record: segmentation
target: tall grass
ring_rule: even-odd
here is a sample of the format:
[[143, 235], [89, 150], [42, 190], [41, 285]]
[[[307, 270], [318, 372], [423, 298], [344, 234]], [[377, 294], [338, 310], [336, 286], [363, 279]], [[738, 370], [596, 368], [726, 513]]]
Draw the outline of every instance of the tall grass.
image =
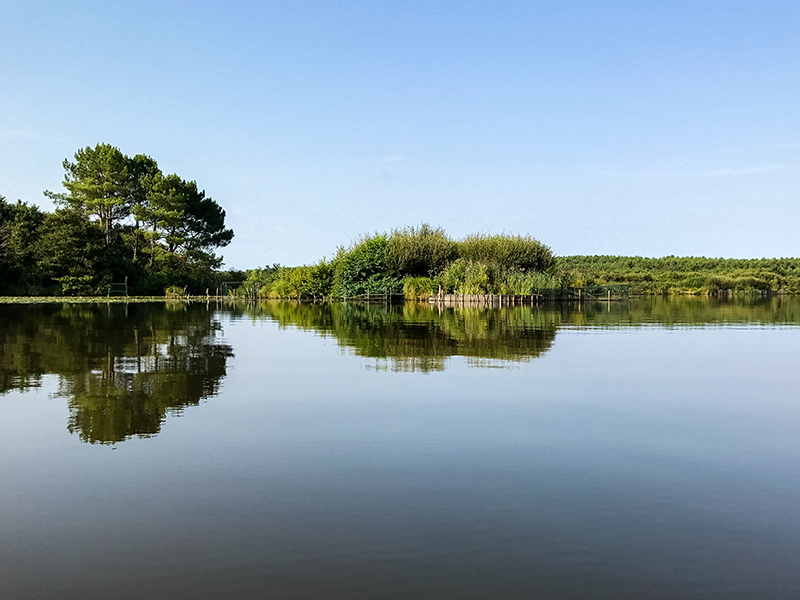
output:
[[403, 294], [406, 300], [424, 300], [436, 294], [437, 286], [433, 279], [426, 277], [418, 277], [410, 276], [403, 279]]
[[457, 243], [459, 257], [467, 261], [494, 264], [508, 270], [529, 271], [546, 271], [554, 265], [554, 258], [550, 249], [539, 241], [529, 236], [472, 234]]
[[393, 230], [389, 236], [385, 259], [385, 264], [388, 272], [395, 277], [412, 276], [418, 277], [431, 275], [439, 272], [457, 257], [457, 245], [440, 227], [434, 228], [427, 224], [423, 224], [418, 227], [408, 227]]
[[530, 272], [505, 268], [492, 263], [488, 263], [458, 259], [449, 265], [438, 277], [434, 278], [434, 283], [447, 293], [468, 294], [490, 294], [531, 295], [546, 289], [563, 289], [569, 285], [569, 277], [567, 273], [543, 272]]

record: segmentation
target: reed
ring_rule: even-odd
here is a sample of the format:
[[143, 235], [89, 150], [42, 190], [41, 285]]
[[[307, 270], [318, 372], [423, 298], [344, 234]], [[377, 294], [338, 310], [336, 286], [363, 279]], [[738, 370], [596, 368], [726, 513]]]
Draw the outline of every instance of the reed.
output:
[[505, 269], [523, 271], [536, 271], [541, 272], [550, 269], [554, 263], [554, 256], [549, 248], [531, 236], [472, 234], [457, 243], [459, 257], [468, 261], [494, 264]]
[[440, 227], [434, 228], [427, 224], [423, 224], [418, 227], [408, 227], [393, 230], [388, 240], [385, 258], [385, 265], [388, 273], [396, 277], [413, 276], [417, 277], [428, 276], [439, 272], [457, 257], [458, 252], [457, 245]]

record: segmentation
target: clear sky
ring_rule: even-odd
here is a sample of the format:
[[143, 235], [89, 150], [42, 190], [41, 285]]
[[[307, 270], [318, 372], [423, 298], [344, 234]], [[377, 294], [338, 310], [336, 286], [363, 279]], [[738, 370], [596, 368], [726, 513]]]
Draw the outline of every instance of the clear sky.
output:
[[428, 222], [457, 237], [476, 232], [531, 234], [560, 254], [692, 255], [746, 257], [800, 256], [800, 3], [796, 0], [439, 1], [435, 0], [225, 1], [4, 1], [0, 2], [0, 194], [53, 209], [42, 190], [61, 190], [62, 162], [79, 148], [106, 141], [130, 155], [145, 153], [156, 159], [163, 170], [194, 180], [225, 209], [236, 239], [223, 252], [227, 267], [312, 263], [362, 234]]

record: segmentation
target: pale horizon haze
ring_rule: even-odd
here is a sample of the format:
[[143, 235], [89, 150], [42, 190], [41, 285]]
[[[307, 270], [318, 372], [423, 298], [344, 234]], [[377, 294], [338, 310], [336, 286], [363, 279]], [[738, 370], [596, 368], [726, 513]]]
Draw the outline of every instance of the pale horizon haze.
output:
[[162, 170], [194, 181], [224, 208], [236, 238], [222, 253], [226, 268], [311, 264], [364, 234], [428, 222], [459, 238], [473, 232], [530, 234], [559, 254], [671, 255], [746, 258], [800, 256], [797, 231], [800, 220], [800, 2], [710, 1], [409, 1], [49, 2], [7, 0], [0, 3], [0, 194], [53, 210], [43, 190], [62, 191], [63, 162], [80, 148], [106, 142], [131, 155], [143, 153], [157, 160]]

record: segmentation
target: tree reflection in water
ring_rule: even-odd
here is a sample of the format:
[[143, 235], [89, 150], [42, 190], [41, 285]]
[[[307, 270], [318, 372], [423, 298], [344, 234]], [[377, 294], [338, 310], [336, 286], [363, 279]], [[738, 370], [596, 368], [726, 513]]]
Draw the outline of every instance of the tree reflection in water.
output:
[[614, 303], [555, 304], [542, 307], [446, 308], [414, 303], [391, 306], [350, 303], [265, 302], [251, 305], [220, 305], [211, 310], [203, 304], [0, 304], [0, 393], [41, 386], [44, 374], [58, 375], [58, 395], [69, 399], [69, 430], [88, 443], [114, 444], [134, 436], [145, 437], [156, 434], [167, 416], [217, 394], [234, 350], [221, 340], [220, 315], [275, 321], [282, 327], [295, 327], [334, 339], [360, 356], [376, 359], [375, 368], [419, 372], [444, 370], [451, 356], [464, 356], [470, 364], [483, 367], [507, 366], [537, 358], [550, 350], [558, 328], [670, 326], [702, 326], [741, 323], [797, 324], [800, 306], [794, 298], [653, 298]]
[[43, 374], [55, 374], [59, 378], [57, 395], [68, 398], [70, 413], [68, 428], [85, 442], [111, 444], [136, 436], [147, 437], [158, 433], [166, 415], [179, 413], [187, 406], [197, 405], [201, 399], [216, 395], [226, 372], [227, 359], [233, 356], [232, 348], [220, 340], [221, 324], [205, 306], [129, 304], [49, 304], [45, 305], [3, 305], [0, 309], [0, 392], [40, 386]]

